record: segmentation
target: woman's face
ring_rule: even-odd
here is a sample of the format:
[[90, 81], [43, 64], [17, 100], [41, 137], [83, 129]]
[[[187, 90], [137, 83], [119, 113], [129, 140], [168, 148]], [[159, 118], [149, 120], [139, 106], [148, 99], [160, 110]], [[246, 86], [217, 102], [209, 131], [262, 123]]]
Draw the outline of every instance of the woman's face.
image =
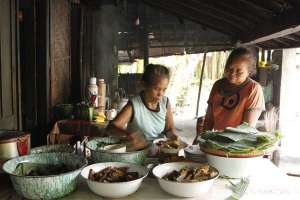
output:
[[231, 84], [238, 85], [242, 84], [247, 78], [249, 75], [249, 60], [245, 58], [238, 58], [233, 61], [230, 66], [227, 67], [227, 69], [225, 69], [225, 77]]
[[169, 82], [168, 78], [164, 77], [157, 77], [156, 80], [154, 80], [152, 85], [146, 86], [145, 92], [146, 92], [148, 97], [149, 97], [151, 101], [158, 102], [164, 95], [168, 86]]

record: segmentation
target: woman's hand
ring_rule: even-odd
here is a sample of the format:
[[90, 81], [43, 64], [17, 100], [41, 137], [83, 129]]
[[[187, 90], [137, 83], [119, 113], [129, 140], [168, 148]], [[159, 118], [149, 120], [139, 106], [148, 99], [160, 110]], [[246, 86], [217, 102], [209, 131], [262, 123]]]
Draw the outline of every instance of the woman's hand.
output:
[[192, 144], [194, 145], [198, 144], [197, 138], [204, 132], [204, 128], [205, 116], [201, 116], [203, 117], [199, 117], [197, 120], [196, 127], [196, 136]]
[[193, 141], [192, 145], [197, 145], [199, 143], [197, 139], [198, 137], [198, 136], [197, 134]]
[[132, 148], [135, 150], [139, 150], [145, 148], [145, 147], [147, 143], [146, 139], [144, 138], [143, 134], [138, 131], [137, 131], [130, 133], [127, 137], [132, 144]]

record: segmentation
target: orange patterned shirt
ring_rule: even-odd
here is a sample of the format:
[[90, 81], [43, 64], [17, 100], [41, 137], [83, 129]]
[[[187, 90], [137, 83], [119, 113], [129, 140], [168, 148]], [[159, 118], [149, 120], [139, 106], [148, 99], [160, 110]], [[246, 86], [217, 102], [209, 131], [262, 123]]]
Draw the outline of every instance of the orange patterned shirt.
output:
[[223, 130], [229, 126], [234, 127], [240, 125], [243, 121], [243, 117], [245, 112], [251, 110], [264, 110], [265, 106], [263, 92], [262, 88], [259, 83], [249, 78], [237, 89], [233, 91], [228, 92], [224, 92], [222, 89], [225, 80], [224, 78], [217, 81], [214, 85], [211, 92], [209, 97], [208, 104], [211, 106], [213, 118], [213, 129], [218, 130]]

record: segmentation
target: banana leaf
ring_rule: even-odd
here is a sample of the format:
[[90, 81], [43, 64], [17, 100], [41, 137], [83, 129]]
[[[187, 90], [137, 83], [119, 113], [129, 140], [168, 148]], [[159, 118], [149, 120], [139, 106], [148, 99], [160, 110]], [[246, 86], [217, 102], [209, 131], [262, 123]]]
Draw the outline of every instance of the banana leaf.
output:
[[280, 133], [275, 133], [275, 135], [266, 134], [253, 134], [256, 129], [250, 128], [247, 124], [243, 124], [233, 129], [230, 127], [226, 128], [224, 132], [216, 132], [208, 131], [202, 135], [200, 141], [200, 145], [204, 145], [207, 147], [215, 149], [222, 150], [229, 153], [236, 154], [259, 152], [263, 151], [273, 146], [281, 137]]
[[258, 133], [257, 129], [249, 126], [249, 124], [245, 122], [242, 123], [242, 124], [236, 127], [226, 127], [224, 131], [227, 132], [241, 133], [245, 133], [254, 134]]

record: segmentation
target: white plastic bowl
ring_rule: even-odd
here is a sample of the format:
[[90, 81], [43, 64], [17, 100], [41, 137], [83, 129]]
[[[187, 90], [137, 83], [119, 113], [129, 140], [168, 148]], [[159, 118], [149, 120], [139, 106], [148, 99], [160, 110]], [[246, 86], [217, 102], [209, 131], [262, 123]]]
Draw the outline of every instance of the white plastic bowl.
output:
[[207, 154], [207, 159], [209, 164], [214, 167], [218, 169], [220, 173], [220, 175], [227, 176], [233, 178], [237, 178], [246, 177], [252, 174], [253, 170], [259, 167], [259, 162], [262, 158], [262, 156], [257, 157], [241, 158], [234, 158], [228, 157], [216, 156], [211, 154]]
[[[87, 181], [88, 186], [92, 192], [93, 192], [98, 195], [105, 197], [112, 198], [119, 198], [127, 196], [137, 191], [141, 184], [143, 180], [147, 175], [149, 170], [145, 167], [133, 164], [128, 163], [112, 162], [108, 162], [106, 163], [98, 163], [91, 165], [88, 166], [83, 169], [81, 173], [82, 177], [86, 179]], [[138, 172], [141, 177], [141, 178], [131, 181], [126, 182], [110, 183], [103, 183], [95, 181], [89, 180], [88, 178], [89, 170], [92, 169], [97, 172], [107, 167], [129, 167], [128, 171], [133, 172]]]
[[173, 195], [181, 197], [199, 197], [206, 194], [210, 189], [212, 186], [214, 182], [218, 177], [218, 176], [209, 180], [202, 181], [196, 182], [191, 182], [185, 183], [165, 180], [165, 179], [161, 178], [168, 173], [172, 172], [174, 170], [179, 170], [185, 167], [188, 167], [195, 168], [202, 164], [197, 163], [181, 162], [175, 162], [171, 163], [167, 163], [160, 165], [156, 166], [153, 170], [153, 175], [157, 178], [160, 185], [163, 190]]

